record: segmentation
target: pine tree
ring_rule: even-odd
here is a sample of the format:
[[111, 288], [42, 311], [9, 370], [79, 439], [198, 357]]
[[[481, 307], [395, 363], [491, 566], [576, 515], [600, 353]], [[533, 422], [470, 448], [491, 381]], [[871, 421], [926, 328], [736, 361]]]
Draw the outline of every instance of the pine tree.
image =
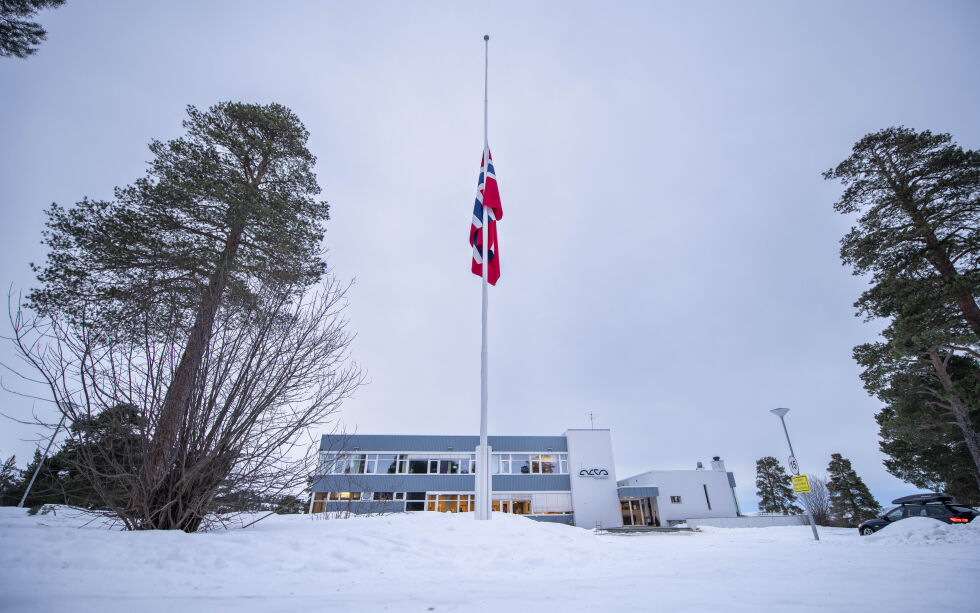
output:
[[771, 456], [767, 456], [757, 460], [757, 494], [760, 499], [759, 507], [761, 511], [769, 513], [792, 514], [800, 514], [804, 511], [794, 504], [795, 498], [791, 484], [791, 480], [789, 476], [776, 458]]
[[7, 460], [0, 464], [0, 505], [6, 506], [13, 505], [17, 503], [13, 495], [14, 491], [18, 489], [20, 478], [19, 471], [16, 467], [16, 460], [15, 455], [11, 455]]
[[980, 391], [975, 377], [960, 378], [949, 368], [952, 358], [963, 356], [980, 361], [980, 309], [976, 298], [980, 293], [980, 152], [961, 149], [948, 135], [895, 127], [868, 134], [854, 145], [851, 156], [823, 175], [827, 179], [839, 179], [845, 188], [834, 209], [845, 215], [860, 215], [849, 233], [841, 241], [841, 259], [852, 267], [855, 275], [870, 276], [871, 286], [854, 305], [862, 316], [892, 320], [882, 334], [884, 341], [855, 347], [855, 358], [864, 368], [865, 388], [887, 402], [881, 392], [892, 377], [928, 369], [930, 377], [920, 378], [919, 398], [948, 414], [974, 464], [977, 482], [980, 486], [980, 433], [971, 411], [980, 405]]
[[[140, 483], [131, 489], [132, 499], [116, 506], [142, 509], [147, 518], [140, 526], [195, 531], [204, 517], [196, 511], [212, 500], [217, 487], [234, 469], [242, 447], [221, 443], [216, 433], [206, 431], [210, 418], [236, 432], [251, 432], [227, 420], [227, 409], [211, 407], [214, 397], [199, 389], [220, 338], [215, 331], [267, 325], [269, 330], [285, 331], [304, 319], [285, 315], [272, 323], [274, 308], [300, 298], [326, 275], [323, 223], [329, 218], [327, 202], [314, 198], [320, 191], [313, 170], [315, 158], [307, 148], [308, 132], [293, 112], [278, 104], [261, 105], [226, 102], [204, 111], [188, 106], [187, 135], [167, 142], [152, 141], [148, 175], [116, 191], [114, 201], [81, 200], [72, 208], [51, 205], [44, 241], [50, 249], [45, 266], [34, 266], [40, 284], [28, 296], [29, 307], [42, 316], [59, 319], [97, 343], [131, 343], [140, 347], [159, 343], [180, 353], [168, 370], [166, 386], [160, 405], [139, 407], [152, 419], [142, 431], [151, 435], [149, 459], [140, 466]], [[263, 405], [292, 402], [291, 380], [282, 380], [275, 393], [235, 412], [252, 425], [264, 418]], [[267, 364], [254, 364], [246, 373], [268, 372]], [[212, 462], [209, 469], [187, 467], [197, 461]], [[247, 392], [223, 380], [221, 389]], [[326, 406], [330, 394], [318, 396], [319, 406]], [[283, 359], [286, 369], [303, 368]], [[356, 372], [336, 381], [356, 380]], [[220, 448], [189, 449], [196, 444]], [[173, 486], [187, 479], [193, 486]], [[325, 335], [333, 324], [319, 328]], [[282, 433], [295, 431], [288, 423]], [[270, 433], [264, 440], [279, 440]]]
[[41, 467], [25, 501], [25, 507], [34, 507], [45, 504], [68, 504], [61, 481], [59, 477], [60, 470], [54, 457], [48, 457], [42, 461], [42, 455], [40, 449], [36, 449], [32, 461], [21, 473], [21, 478], [11, 494], [16, 500], [11, 504], [18, 504], [40, 463]]
[[[950, 423], [948, 412], [937, 406], [927, 394], [933, 376], [929, 367], [918, 365], [911, 370], [892, 373], [876, 395], [887, 404], [874, 416], [880, 427], [880, 449], [888, 458], [883, 462], [889, 473], [922, 489], [943, 492], [951, 495], [961, 503], [973, 506], [980, 504], [980, 492], [977, 487], [980, 477], [962, 438], [962, 432], [955, 423]], [[980, 380], [980, 371], [975, 360], [955, 355], [948, 364], [948, 369], [958, 381], [966, 382]], [[980, 424], [980, 404], [969, 403], [972, 424]]]
[[12, 57], [24, 58], [35, 53], [41, 41], [45, 39], [47, 34], [46, 30], [37, 23], [26, 19], [35, 16], [38, 10], [45, 8], [55, 8], [64, 4], [65, 0], [3, 0], [0, 4], [0, 57]]
[[828, 466], [829, 480], [827, 484], [827, 488], [830, 494], [831, 514], [834, 523], [841, 526], [855, 527], [862, 522], [875, 516], [881, 508], [864, 483], [854, 470], [849, 459], [843, 457], [838, 453], [834, 453]]

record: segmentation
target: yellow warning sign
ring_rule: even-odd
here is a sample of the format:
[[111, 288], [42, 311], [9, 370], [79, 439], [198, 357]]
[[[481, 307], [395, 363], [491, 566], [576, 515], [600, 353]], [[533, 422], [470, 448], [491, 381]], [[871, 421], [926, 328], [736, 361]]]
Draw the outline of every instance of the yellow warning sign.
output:
[[810, 485], [808, 479], [806, 475], [801, 475], [797, 476], [793, 476], [792, 479], [794, 494], [809, 493], [810, 491]]

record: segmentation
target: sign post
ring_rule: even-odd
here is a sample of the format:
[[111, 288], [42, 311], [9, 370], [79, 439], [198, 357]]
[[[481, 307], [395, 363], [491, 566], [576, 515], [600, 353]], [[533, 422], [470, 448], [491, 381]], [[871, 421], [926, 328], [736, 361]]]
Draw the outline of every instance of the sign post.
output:
[[[789, 408], [777, 408], [769, 411], [780, 418], [790, 451], [791, 469], [793, 464], [796, 464], [796, 472], [798, 475], [798, 465], [795, 461], [795, 456], [785, 423], [784, 416], [789, 412]], [[794, 493], [807, 493], [810, 491], [808, 479], [805, 475], [793, 477]], [[819, 537], [813, 516], [808, 503], [804, 500], [807, 516], [814, 536], [814, 540], [819, 541]], [[805, 483], [805, 490], [801, 490], [797, 489], [797, 483], [798, 479], [802, 487]]]

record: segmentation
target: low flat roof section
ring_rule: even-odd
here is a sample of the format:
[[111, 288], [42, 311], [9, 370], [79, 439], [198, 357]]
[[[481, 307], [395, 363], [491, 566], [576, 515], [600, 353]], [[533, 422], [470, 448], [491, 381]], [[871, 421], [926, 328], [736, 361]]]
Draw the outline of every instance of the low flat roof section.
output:
[[625, 486], [623, 487], [618, 487], [617, 491], [619, 499], [643, 498], [650, 497], [659, 497], [659, 491], [658, 487], [652, 486]]

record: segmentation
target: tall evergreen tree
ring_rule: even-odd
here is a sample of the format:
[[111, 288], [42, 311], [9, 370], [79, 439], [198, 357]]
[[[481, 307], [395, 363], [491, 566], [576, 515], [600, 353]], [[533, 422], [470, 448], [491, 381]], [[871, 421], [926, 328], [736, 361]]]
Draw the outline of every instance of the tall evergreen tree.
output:
[[757, 477], [756, 481], [757, 493], [760, 499], [759, 508], [762, 512], [786, 514], [800, 514], [804, 511], [795, 504], [795, 497], [789, 476], [776, 458], [771, 456], [766, 456], [756, 461]]
[[830, 496], [831, 515], [835, 523], [842, 526], [855, 527], [863, 521], [875, 517], [881, 508], [864, 483], [854, 470], [849, 459], [843, 458], [841, 454], [837, 453], [831, 455], [831, 460], [828, 466], [828, 481], [827, 486]]
[[856, 224], [842, 240], [841, 258], [852, 266], [855, 275], [870, 275], [873, 285], [854, 303], [861, 315], [892, 320], [883, 333], [884, 341], [855, 347], [855, 358], [864, 368], [865, 386], [885, 402], [891, 377], [923, 374], [922, 366], [929, 370], [928, 376], [916, 376], [921, 402], [948, 414], [971, 458], [980, 485], [980, 438], [972, 413], [980, 403], [980, 387], [972, 377], [958, 378], [949, 363], [959, 355], [980, 361], [980, 308], [975, 297], [980, 293], [980, 152], [965, 151], [953, 142], [950, 135], [893, 127], [868, 135], [854, 145], [851, 156], [823, 175], [828, 179], [839, 179], [846, 189], [834, 207], [843, 214], [860, 214]]
[[13, 494], [18, 488], [20, 477], [20, 472], [16, 467], [16, 455], [12, 455], [0, 464], [0, 506], [16, 505], [17, 501], [13, 500], [14, 496]]
[[[980, 504], [979, 476], [958, 426], [951, 422], [948, 412], [930, 398], [929, 390], [933, 379], [931, 367], [921, 364], [909, 364], [906, 370], [890, 373], [876, 395], [887, 403], [875, 416], [880, 428], [880, 448], [887, 457], [884, 464], [888, 472], [923, 489], [945, 492], [955, 497], [959, 502], [973, 506]], [[976, 361], [963, 356], [956, 356], [949, 362], [949, 369], [958, 382], [976, 382], [980, 374]], [[971, 402], [970, 413], [972, 424], [980, 424], [980, 406]], [[866, 379], [871, 371], [865, 371]]]
[[929, 131], [918, 132], [904, 127], [892, 127], [866, 136], [855, 144], [851, 156], [824, 174], [825, 179], [839, 179], [846, 189], [834, 208], [842, 214], [861, 214], [858, 222], [842, 240], [841, 255], [844, 263], [852, 265], [855, 275], [872, 275], [872, 288], [863, 294], [857, 305], [864, 313], [879, 317], [890, 317], [901, 311], [908, 296], [897, 296], [888, 291], [890, 282], [929, 278], [938, 274], [938, 291], [945, 297], [940, 303], [953, 302], [975, 337], [980, 338], [980, 311], [976, 299], [980, 285], [980, 152], [965, 151], [953, 142], [949, 134], [933, 134]]
[[35, 53], [40, 43], [45, 39], [47, 34], [46, 30], [37, 23], [29, 20], [42, 8], [55, 8], [64, 4], [65, 0], [0, 0], [0, 57], [13, 57], [24, 58]]
[[[54, 456], [42, 460], [42, 455], [40, 449], [36, 449], [32, 460], [21, 473], [22, 478], [18, 481], [15, 488], [11, 493], [14, 499], [13, 504], [17, 504], [23, 496], [27, 486], [31, 484], [31, 489], [25, 501], [25, 506], [33, 507], [45, 504], [69, 504], [59, 475], [63, 468]], [[31, 480], [40, 463], [41, 468], [32, 485]]]

